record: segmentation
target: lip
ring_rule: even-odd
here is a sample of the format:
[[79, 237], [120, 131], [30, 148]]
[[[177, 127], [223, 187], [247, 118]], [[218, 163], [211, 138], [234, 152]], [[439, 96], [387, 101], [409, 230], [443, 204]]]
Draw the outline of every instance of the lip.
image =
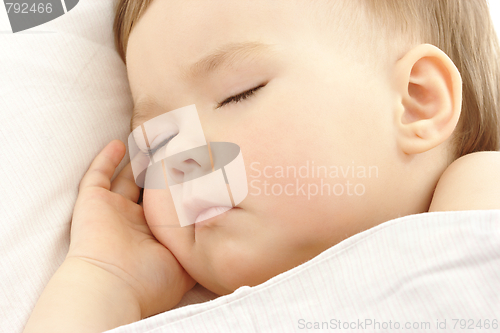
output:
[[198, 216], [205, 210], [211, 208], [209, 207], [218, 206], [216, 203], [205, 200], [196, 196], [191, 196], [183, 201], [183, 206], [184, 210], [188, 215], [189, 220], [191, 224], [195, 222]]
[[[231, 208], [224, 212], [199, 222], [194, 223], [195, 230], [196, 229], [197, 229], [210, 226], [215, 224], [216, 223], [217, 223], [220, 218], [224, 218], [226, 216], [231, 212], [232, 212], [236, 209], [240, 209], [240, 207], [231, 207]], [[224, 208], [228, 208], [230, 207], [226, 207]]]
[[[179, 188], [177, 190], [182, 197], [181, 207], [178, 209], [182, 209], [181, 216], [182, 220], [181, 225], [199, 224], [209, 220], [211, 221], [220, 215], [224, 215], [228, 211], [232, 210], [232, 204], [228, 199], [230, 198], [225, 198], [224, 193], [220, 193], [214, 190], [211, 186], [210, 179], [204, 182], [205, 177], [201, 177], [198, 181], [189, 181], [185, 183]], [[200, 222], [200, 214], [203, 219]]]
[[222, 214], [227, 211], [231, 209], [233, 207], [216, 206], [212, 206], [200, 212], [197, 217], [194, 223], [198, 223], [216, 216]]

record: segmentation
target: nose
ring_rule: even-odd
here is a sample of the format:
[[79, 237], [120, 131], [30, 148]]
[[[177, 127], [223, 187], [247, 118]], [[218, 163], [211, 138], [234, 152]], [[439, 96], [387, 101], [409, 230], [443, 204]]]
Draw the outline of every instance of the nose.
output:
[[165, 164], [167, 180], [169, 186], [186, 182], [206, 175], [214, 170], [208, 145], [204, 145], [196, 148], [189, 149], [168, 157], [164, 160]]

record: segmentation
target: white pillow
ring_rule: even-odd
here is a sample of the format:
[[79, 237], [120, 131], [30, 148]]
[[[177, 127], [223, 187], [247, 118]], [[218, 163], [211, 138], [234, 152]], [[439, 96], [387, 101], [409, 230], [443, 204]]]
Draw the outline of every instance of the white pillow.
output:
[[109, 0], [82, 1], [67, 14], [45, 24], [20, 33], [12, 34], [4, 5], [0, 4], [0, 256], [0, 332], [21, 332], [39, 296], [50, 278], [63, 260], [68, 250], [71, 215], [77, 195], [78, 184], [93, 158], [110, 140], [119, 139], [126, 143], [132, 106], [125, 67], [114, 48], [112, 29], [114, 14], [113, 1]]

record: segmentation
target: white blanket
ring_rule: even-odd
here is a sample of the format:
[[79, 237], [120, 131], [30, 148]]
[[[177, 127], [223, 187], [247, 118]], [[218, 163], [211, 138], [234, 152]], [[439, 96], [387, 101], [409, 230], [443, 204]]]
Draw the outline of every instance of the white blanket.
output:
[[109, 333], [160, 332], [286, 332], [380, 331], [451, 332], [470, 331], [470, 326], [481, 332], [500, 332], [500, 210], [483, 211], [441, 212], [412, 215], [389, 221], [349, 238], [327, 250], [315, 258], [256, 287], [241, 287], [233, 293], [205, 303], [186, 306], [108, 331]]

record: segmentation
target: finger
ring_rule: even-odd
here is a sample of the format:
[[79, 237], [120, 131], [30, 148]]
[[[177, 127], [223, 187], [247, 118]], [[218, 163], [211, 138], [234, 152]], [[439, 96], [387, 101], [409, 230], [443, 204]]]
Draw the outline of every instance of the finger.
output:
[[139, 150], [132, 157], [132, 152], [130, 156], [132, 169], [135, 174], [137, 175], [141, 174], [144, 170], [146, 170], [151, 163], [151, 160], [148, 154], [144, 153], [144, 152]]
[[124, 167], [124, 168], [113, 181], [111, 184], [111, 191], [115, 193], [119, 194], [128, 199], [134, 202], [138, 201], [140, 193], [140, 188], [136, 185], [132, 169], [131, 162]]
[[119, 140], [113, 140], [97, 155], [80, 183], [80, 190], [89, 187], [101, 187], [110, 190], [110, 180], [114, 173], [118, 165], [124, 156], [126, 151], [125, 145]]

